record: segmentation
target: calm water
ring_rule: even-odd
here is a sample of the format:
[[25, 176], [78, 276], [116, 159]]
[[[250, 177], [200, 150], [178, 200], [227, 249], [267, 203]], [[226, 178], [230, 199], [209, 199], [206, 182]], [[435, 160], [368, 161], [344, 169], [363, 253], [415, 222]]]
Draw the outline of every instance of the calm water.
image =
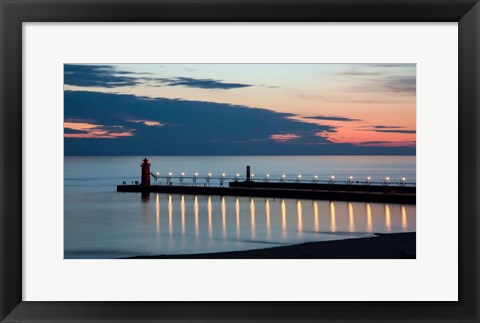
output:
[[[333, 240], [368, 236], [377, 233], [416, 231], [416, 206], [408, 205], [354, 202], [297, 200], [287, 199], [152, 194], [146, 199], [135, 193], [116, 193], [116, 186], [124, 181], [130, 182], [140, 179], [140, 163], [144, 156], [134, 157], [65, 157], [65, 191], [64, 258], [110, 258], [145, 255], [215, 252], [264, 248], [313, 241]], [[200, 177], [212, 172], [212, 178], [226, 172], [226, 177], [233, 176], [237, 173], [244, 175], [245, 165], [249, 164], [257, 179], [261, 180], [268, 173], [273, 181], [285, 173], [290, 180], [301, 174], [303, 180], [309, 180], [315, 175], [324, 180], [335, 174], [335, 180], [342, 181], [351, 176], [356, 180], [362, 180], [368, 176], [381, 182], [387, 176], [395, 183], [405, 176], [408, 183], [415, 183], [415, 157], [407, 156], [336, 156], [200, 157], [160, 157], [149, 157], [153, 171], [165, 175], [172, 171], [174, 177], [184, 171], [186, 177], [198, 172]], [[198, 179], [198, 185], [203, 185], [205, 181]]]

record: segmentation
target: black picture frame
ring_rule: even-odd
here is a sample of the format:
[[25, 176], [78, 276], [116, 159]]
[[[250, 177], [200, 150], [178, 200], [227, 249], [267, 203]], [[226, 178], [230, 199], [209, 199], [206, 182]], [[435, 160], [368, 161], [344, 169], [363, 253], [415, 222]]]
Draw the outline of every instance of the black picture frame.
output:
[[[95, 1], [87, 0], [0, 0], [1, 43], [0, 134], [0, 229], [0, 319], [5, 322], [41, 322], [146, 321], [248, 321], [257, 322], [292, 321], [450, 321], [479, 322], [479, 199], [480, 79], [480, 6], [477, 0], [278, 0], [140, 0]], [[190, 302], [22, 302], [22, 181], [18, 179], [22, 171], [22, 22], [50, 22], [150, 22], [155, 21], [178, 22], [319, 22], [458, 22], [459, 78], [459, 172], [458, 176], [459, 186], [459, 302], [453, 302]]]

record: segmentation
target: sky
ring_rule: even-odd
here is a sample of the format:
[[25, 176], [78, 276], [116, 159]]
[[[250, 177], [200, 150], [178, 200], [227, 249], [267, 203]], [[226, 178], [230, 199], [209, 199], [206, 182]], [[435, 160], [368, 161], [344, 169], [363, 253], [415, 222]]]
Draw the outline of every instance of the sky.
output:
[[64, 69], [64, 123], [65, 155], [415, 155], [416, 139], [416, 64], [94, 64], [65, 64]]

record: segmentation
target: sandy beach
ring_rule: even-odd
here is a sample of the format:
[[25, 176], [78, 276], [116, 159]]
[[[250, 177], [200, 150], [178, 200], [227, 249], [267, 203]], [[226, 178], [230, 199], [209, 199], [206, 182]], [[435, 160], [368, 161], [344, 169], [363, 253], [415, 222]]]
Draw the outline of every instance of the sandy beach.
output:
[[131, 257], [126, 259], [416, 259], [416, 232], [410, 233], [378, 234], [374, 237], [360, 238], [332, 241], [312, 242], [295, 245], [253, 250], [215, 253], [190, 254], [172, 255], [144, 256]]

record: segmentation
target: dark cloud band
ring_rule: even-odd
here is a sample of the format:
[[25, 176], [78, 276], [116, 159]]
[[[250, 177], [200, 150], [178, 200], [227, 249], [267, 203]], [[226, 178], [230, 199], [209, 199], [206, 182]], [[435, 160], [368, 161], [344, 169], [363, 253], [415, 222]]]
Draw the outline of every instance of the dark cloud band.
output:
[[174, 78], [156, 78], [155, 80], [160, 82], [164, 86], [181, 86], [193, 88], [212, 89], [232, 89], [249, 87], [253, 86], [248, 84], [234, 83], [228, 83], [221, 80], [207, 79], [199, 79], [184, 77], [176, 77]]
[[320, 120], [335, 121], [351, 122], [358, 121], [363, 121], [360, 119], [354, 119], [345, 117], [335, 116], [314, 116], [312, 117], [307, 117], [305, 118], [312, 119]]
[[64, 64], [64, 84], [68, 85], [90, 87], [104, 87], [108, 88], [128, 86], [133, 86], [140, 83], [139, 78], [128, 76], [125, 75], [131, 75], [130, 73], [126, 74], [123, 72], [117, 72], [112, 66], [106, 65], [84, 65]]
[[70, 64], [64, 64], [64, 84], [68, 85], [88, 87], [102, 87], [107, 88], [131, 86], [147, 83], [152, 86], [180, 86], [193, 88], [210, 89], [220, 89], [225, 90], [249, 87], [253, 85], [238, 83], [229, 83], [222, 80], [208, 79], [198, 79], [186, 77], [181, 77], [161, 78], [149, 76], [151, 73], [139, 73], [124, 71], [117, 71], [113, 66], [107, 65], [92, 65]]

